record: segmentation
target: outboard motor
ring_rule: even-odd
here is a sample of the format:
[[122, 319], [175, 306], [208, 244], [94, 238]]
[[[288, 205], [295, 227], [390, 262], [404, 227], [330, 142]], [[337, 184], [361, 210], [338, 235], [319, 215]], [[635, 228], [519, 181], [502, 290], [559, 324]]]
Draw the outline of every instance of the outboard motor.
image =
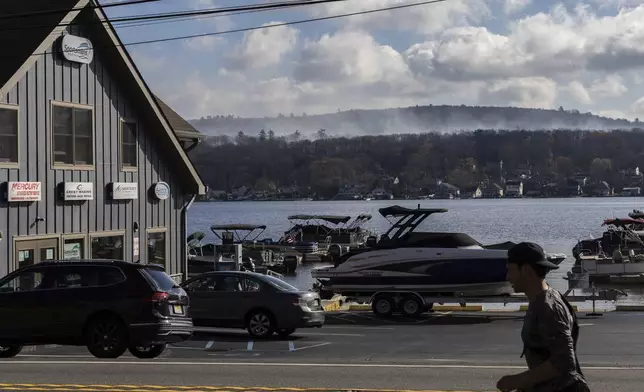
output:
[[342, 255], [343, 255], [343, 251], [341, 246], [337, 244], [331, 244], [328, 248], [328, 254], [335, 265], [336, 260], [339, 260]]
[[366, 245], [369, 247], [373, 247], [377, 244], [378, 240], [379, 239], [375, 236], [369, 236], [368, 238], [367, 236]]

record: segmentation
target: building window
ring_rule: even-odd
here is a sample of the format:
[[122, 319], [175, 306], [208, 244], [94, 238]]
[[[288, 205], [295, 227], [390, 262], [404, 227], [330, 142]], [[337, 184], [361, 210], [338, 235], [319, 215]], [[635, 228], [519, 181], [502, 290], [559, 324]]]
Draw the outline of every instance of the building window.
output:
[[75, 165], [93, 165], [93, 114], [92, 109], [80, 107], [53, 104], [53, 142], [54, 164]]
[[154, 264], [161, 265], [165, 267], [166, 263], [166, 231], [159, 231], [155, 232], [148, 232], [148, 264]]
[[95, 236], [91, 238], [91, 259], [101, 259], [124, 260], [124, 247], [123, 242], [124, 236], [121, 234], [114, 234], [116, 235]]
[[122, 167], [128, 169], [132, 169], [137, 167], [137, 125], [135, 122], [127, 121], [123, 121], [122, 126], [121, 140], [122, 142], [121, 151]]
[[79, 260], [84, 258], [85, 252], [85, 238], [63, 238], [63, 260]]
[[11, 108], [3, 106], [0, 106], [0, 163], [18, 163], [18, 112], [17, 108]]

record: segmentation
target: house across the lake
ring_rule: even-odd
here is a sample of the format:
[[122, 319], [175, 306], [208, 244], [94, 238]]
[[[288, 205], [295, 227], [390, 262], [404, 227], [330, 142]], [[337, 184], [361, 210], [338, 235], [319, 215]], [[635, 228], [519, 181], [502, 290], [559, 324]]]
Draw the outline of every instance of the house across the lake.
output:
[[[185, 152], [201, 139], [200, 134], [151, 92], [98, 3], [93, 0], [3, 0], [0, 4], [0, 45], [5, 48], [0, 65], [0, 182], [2, 186], [0, 212], [0, 277], [22, 266], [58, 259], [108, 258], [163, 265], [169, 274], [186, 274], [186, 213], [195, 197], [205, 193], [205, 186]], [[10, 17], [17, 14], [29, 15], [29, 28], [22, 28], [26, 18]]]

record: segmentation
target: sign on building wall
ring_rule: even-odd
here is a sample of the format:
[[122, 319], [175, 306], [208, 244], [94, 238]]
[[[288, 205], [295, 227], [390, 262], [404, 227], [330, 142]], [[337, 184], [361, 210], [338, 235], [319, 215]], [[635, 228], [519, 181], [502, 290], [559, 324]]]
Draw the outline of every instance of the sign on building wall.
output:
[[63, 57], [69, 61], [86, 64], [90, 64], [93, 60], [94, 52], [92, 44], [88, 39], [81, 37], [67, 34], [62, 37], [61, 44], [61, 50]]
[[130, 183], [116, 182], [112, 184], [112, 200], [127, 200], [138, 199], [138, 183]]
[[8, 182], [7, 189], [7, 201], [10, 202], [41, 201], [41, 182]]
[[133, 256], [138, 258], [140, 250], [139, 249], [139, 237], [137, 236], [133, 238]]
[[64, 182], [64, 191], [63, 196], [64, 200], [93, 200], [94, 196], [93, 187], [94, 184], [90, 182]]
[[169, 198], [170, 194], [170, 188], [168, 184], [164, 182], [159, 182], [155, 184], [154, 183], [153, 189], [154, 195], [157, 199], [161, 200], [165, 200]]

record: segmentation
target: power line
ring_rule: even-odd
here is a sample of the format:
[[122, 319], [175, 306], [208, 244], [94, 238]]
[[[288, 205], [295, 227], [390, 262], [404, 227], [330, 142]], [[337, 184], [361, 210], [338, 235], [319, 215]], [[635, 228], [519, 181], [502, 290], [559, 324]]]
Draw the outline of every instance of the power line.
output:
[[[62, 14], [66, 14], [72, 11], [80, 11], [86, 7], [82, 7], [80, 8], [73, 8], [44, 10], [24, 13], [8, 14], [0, 16], [0, 20], [3, 20], [17, 18], [24, 18], [42, 15]], [[129, 0], [131, 1], [115, 2], [103, 5], [89, 6], [94, 9], [97, 8], [104, 8], [124, 6], [134, 5], [138, 4], [156, 2], [161, 0]]]
[[[259, 11], [292, 7], [322, 4], [347, 1], [349, 0], [291, 0], [287, 1], [239, 6], [201, 10], [186, 11], [165, 13], [152, 14], [124, 17], [111, 19], [108, 21], [114, 25], [118, 23], [139, 21], [164, 20], [182, 17], [188, 17], [220, 14], [238, 11]], [[5, 29], [0, 29], [0, 31], [8, 31], [50, 27], [48, 25], [42, 25], [38, 26], [32, 25], [23, 25]], [[75, 25], [77, 23], [72, 21], [68, 23], [62, 23], [58, 24], [59, 27]], [[140, 1], [159, 1], [157, 0], [137, 0]], [[91, 23], [108, 23], [104, 22], [96, 21]]]
[[369, 10], [328, 16], [294, 21], [275, 24], [245, 28], [236, 29], [218, 32], [197, 34], [142, 41], [137, 41], [124, 44], [121, 46], [131, 46], [188, 39], [206, 36], [212, 36], [252, 31], [262, 29], [280, 27], [334, 19], [369, 14], [386, 11], [403, 9], [432, 4], [447, 2], [449, 0], [429, 0], [421, 2], [392, 6]]
[[131, 22], [117, 22], [113, 24], [119, 28], [127, 28], [141, 26], [146, 26], [169, 23], [183, 22], [192, 20], [211, 19], [219, 17], [233, 16], [245, 14], [279, 10], [287, 8], [294, 7], [294, 5], [290, 4], [265, 10], [259, 10], [237, 11], [228, 13], [209, 15], [186, 16], [182, 16], [167, 20], [166, 19], [155, 21]]
[[[236, 33], [243, 32], [301, 24], [319, 21], [329, 20], [361, 15], [371, 14], [379, 12], [402, 9], [446, 2], [449, 0], [429, 0], [420, 2], [404, 4], [363, 11], [333, 15], [324, 17], [312, 18], [307, 19], [253, 27], [236, 29], [218, 32], [197, 34], [157, 39], [131, 42], [115, 45], [110, 45], [105, 47], [123, 47], [174, 41], [189, 39], [207, 36], [213, 36]], [[50, 52], [45, 51], [40, 53], [35, 53], [31, 56], [37, 56], [46, 55]], [[79, 50], [73, 49], [69, 49], [65, 52], [74, 52]]]

